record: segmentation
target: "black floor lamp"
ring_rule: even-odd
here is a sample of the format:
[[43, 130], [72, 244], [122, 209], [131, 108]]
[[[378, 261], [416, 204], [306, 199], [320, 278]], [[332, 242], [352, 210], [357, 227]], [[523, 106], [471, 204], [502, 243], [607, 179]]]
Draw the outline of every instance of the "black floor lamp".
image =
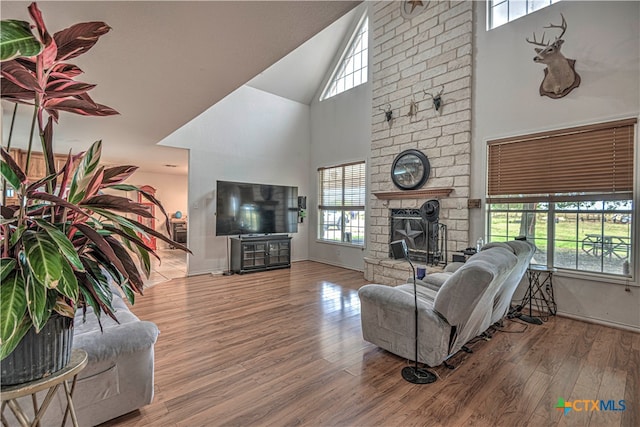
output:
[[407, 260], [411, 267], [413, 275], [414, 298], [415, 318], [415, 365], [404, 367], [401, 372], [403, 378], [407, 381], [414, 384], [427, 384], [435, 382], [437, 378], [433, 373], [423, 368], [419, 368], [418, 363], [418, 316], [417, 293], [416, 276], [415, 269], [408, 255], [408, 251], [406, 243], [404, 240], [399, 240], [391, 242], [391, 251], [394, 259], [399, 259], [403, 258]]

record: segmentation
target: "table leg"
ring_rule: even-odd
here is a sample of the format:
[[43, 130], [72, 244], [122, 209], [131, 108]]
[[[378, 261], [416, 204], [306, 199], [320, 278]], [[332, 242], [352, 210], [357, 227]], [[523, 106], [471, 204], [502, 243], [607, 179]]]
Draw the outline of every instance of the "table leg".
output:
[[19, 405], [16, 400], [12, 399], [6, 402], [14, 414], [21, 426], [25, 427], [29, 427], [31, 425], [30, 424], [27, 418], [22, 409]]
[[[37, 398], [36, 393], [33, 393], [31, 396], [33, 409], [33, 413], [36, 414], [38, 410]], [[35, 427], [39, 427], [40, 425], [39, 421], [38, 423], [35, 424]]]
[[68, 382], [64, 381], [65, 392], [67, 400], [67, 404], [64, 417], [62, 426], [64, 426], [64, 422], [66, 421], [66, 416], [69, 411], [71, 417], [72, 423], [74, 427], [78, 427], [78, 423], [76, 414], [72, 398], [74, 389], [76, 384], [77, 376], [74, 376], [71, 388], [69, 386]]
[[59, 384], [54, 385], [56, 386], [50, 388], [42, 403], [42, 404], [38, 410], [32, 423], [34, 426], [38, 424], [52, 400], [55, 395], [56, 391], [58, 390]]

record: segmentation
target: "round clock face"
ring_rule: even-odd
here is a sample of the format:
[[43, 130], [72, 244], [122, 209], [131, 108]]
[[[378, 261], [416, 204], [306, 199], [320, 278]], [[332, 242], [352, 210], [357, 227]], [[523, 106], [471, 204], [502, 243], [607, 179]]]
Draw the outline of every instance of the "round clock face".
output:
[[430, 172], [430, 165], [426, 156], [422, 152], [412, 149], [400, 153], [394, 160], [391, 171], [391, 177], [394, 184], [399, 188], [403, 190], [411, 190], [421, 187], [428, 179]]

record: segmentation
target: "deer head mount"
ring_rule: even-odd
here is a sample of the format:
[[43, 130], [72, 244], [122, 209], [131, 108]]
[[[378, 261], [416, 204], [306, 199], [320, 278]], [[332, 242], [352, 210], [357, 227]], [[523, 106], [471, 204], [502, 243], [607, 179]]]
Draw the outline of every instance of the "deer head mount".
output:
[[387, 104], [387, 109], [379, 108], [379, 110], [384, 112], [385, 116], [385, 120], [390, 124], [394, 117], [393, 116], [393, 111], [390, 104]]
[[544, 47], [542, 48], [534, 48], [537, 55], [533, 58], [534, 62], [541, 63], [547, 65], [544, 71], [545, 76], [540, 86], [539, 92], [541, 96], [547, 96], [554, 99], [562, 98], [579, 86], [581, 81], [580, 77], [575, 70], [575, 60], [566, 58], [561, 52], [561, 47], [564, 42], [562, 38], [567, 28], [567, 22], [561, 13], [562, 21], [561, 25], [556, 25], [550, 24], [543, 28], [561, 29], [560, 35], [555, 38], [553, 42], [549, 41], [545, 42], [545, 34], [543, 33], [541, 41], [538, 41], [534, 31], [533, 36], [533, 40], [525, 39], [528, 43]]
[[431, 97], [436, 112], [440, 112], [443, 103], [442, 99], [442, 95], [444, 90], [444, 85], [441, 90], [435, 95], [433, 95], [427, 92], [423, 88], [423, 92], [425, 96], [427, 96]]

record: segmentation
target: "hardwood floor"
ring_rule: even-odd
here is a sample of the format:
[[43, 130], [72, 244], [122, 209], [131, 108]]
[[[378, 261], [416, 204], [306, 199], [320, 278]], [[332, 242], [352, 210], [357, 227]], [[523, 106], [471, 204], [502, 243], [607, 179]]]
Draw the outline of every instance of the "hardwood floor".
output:
[[[156, 347], [154, 403], [110, 422], [103, 426], [379, 426], [640, 426], [640, 334], [554, 317], [540, 327], [507, 321], [503, 331], [496, 331], [490, 341], [481, 340], [473, 344], [474, 354], [458, 354], [451, 360], [457, 369], [434, 368], [439, 380], [431, 385], [412, 385], [401, 379], [400, 371], [408, 362], [362, 340], [357, 289], [365, 284], [362, 273], [312, 262], [297, 262], [289, 269], [225, 277], [208, 275], [176, 279], [148, 288], [133, 308], [138, 317], [156, 322], [161, 331]], [[571, 411], [565, 415], [555, 407], [560, 397], [566, 400], [625, 400], [626, 411]]]

